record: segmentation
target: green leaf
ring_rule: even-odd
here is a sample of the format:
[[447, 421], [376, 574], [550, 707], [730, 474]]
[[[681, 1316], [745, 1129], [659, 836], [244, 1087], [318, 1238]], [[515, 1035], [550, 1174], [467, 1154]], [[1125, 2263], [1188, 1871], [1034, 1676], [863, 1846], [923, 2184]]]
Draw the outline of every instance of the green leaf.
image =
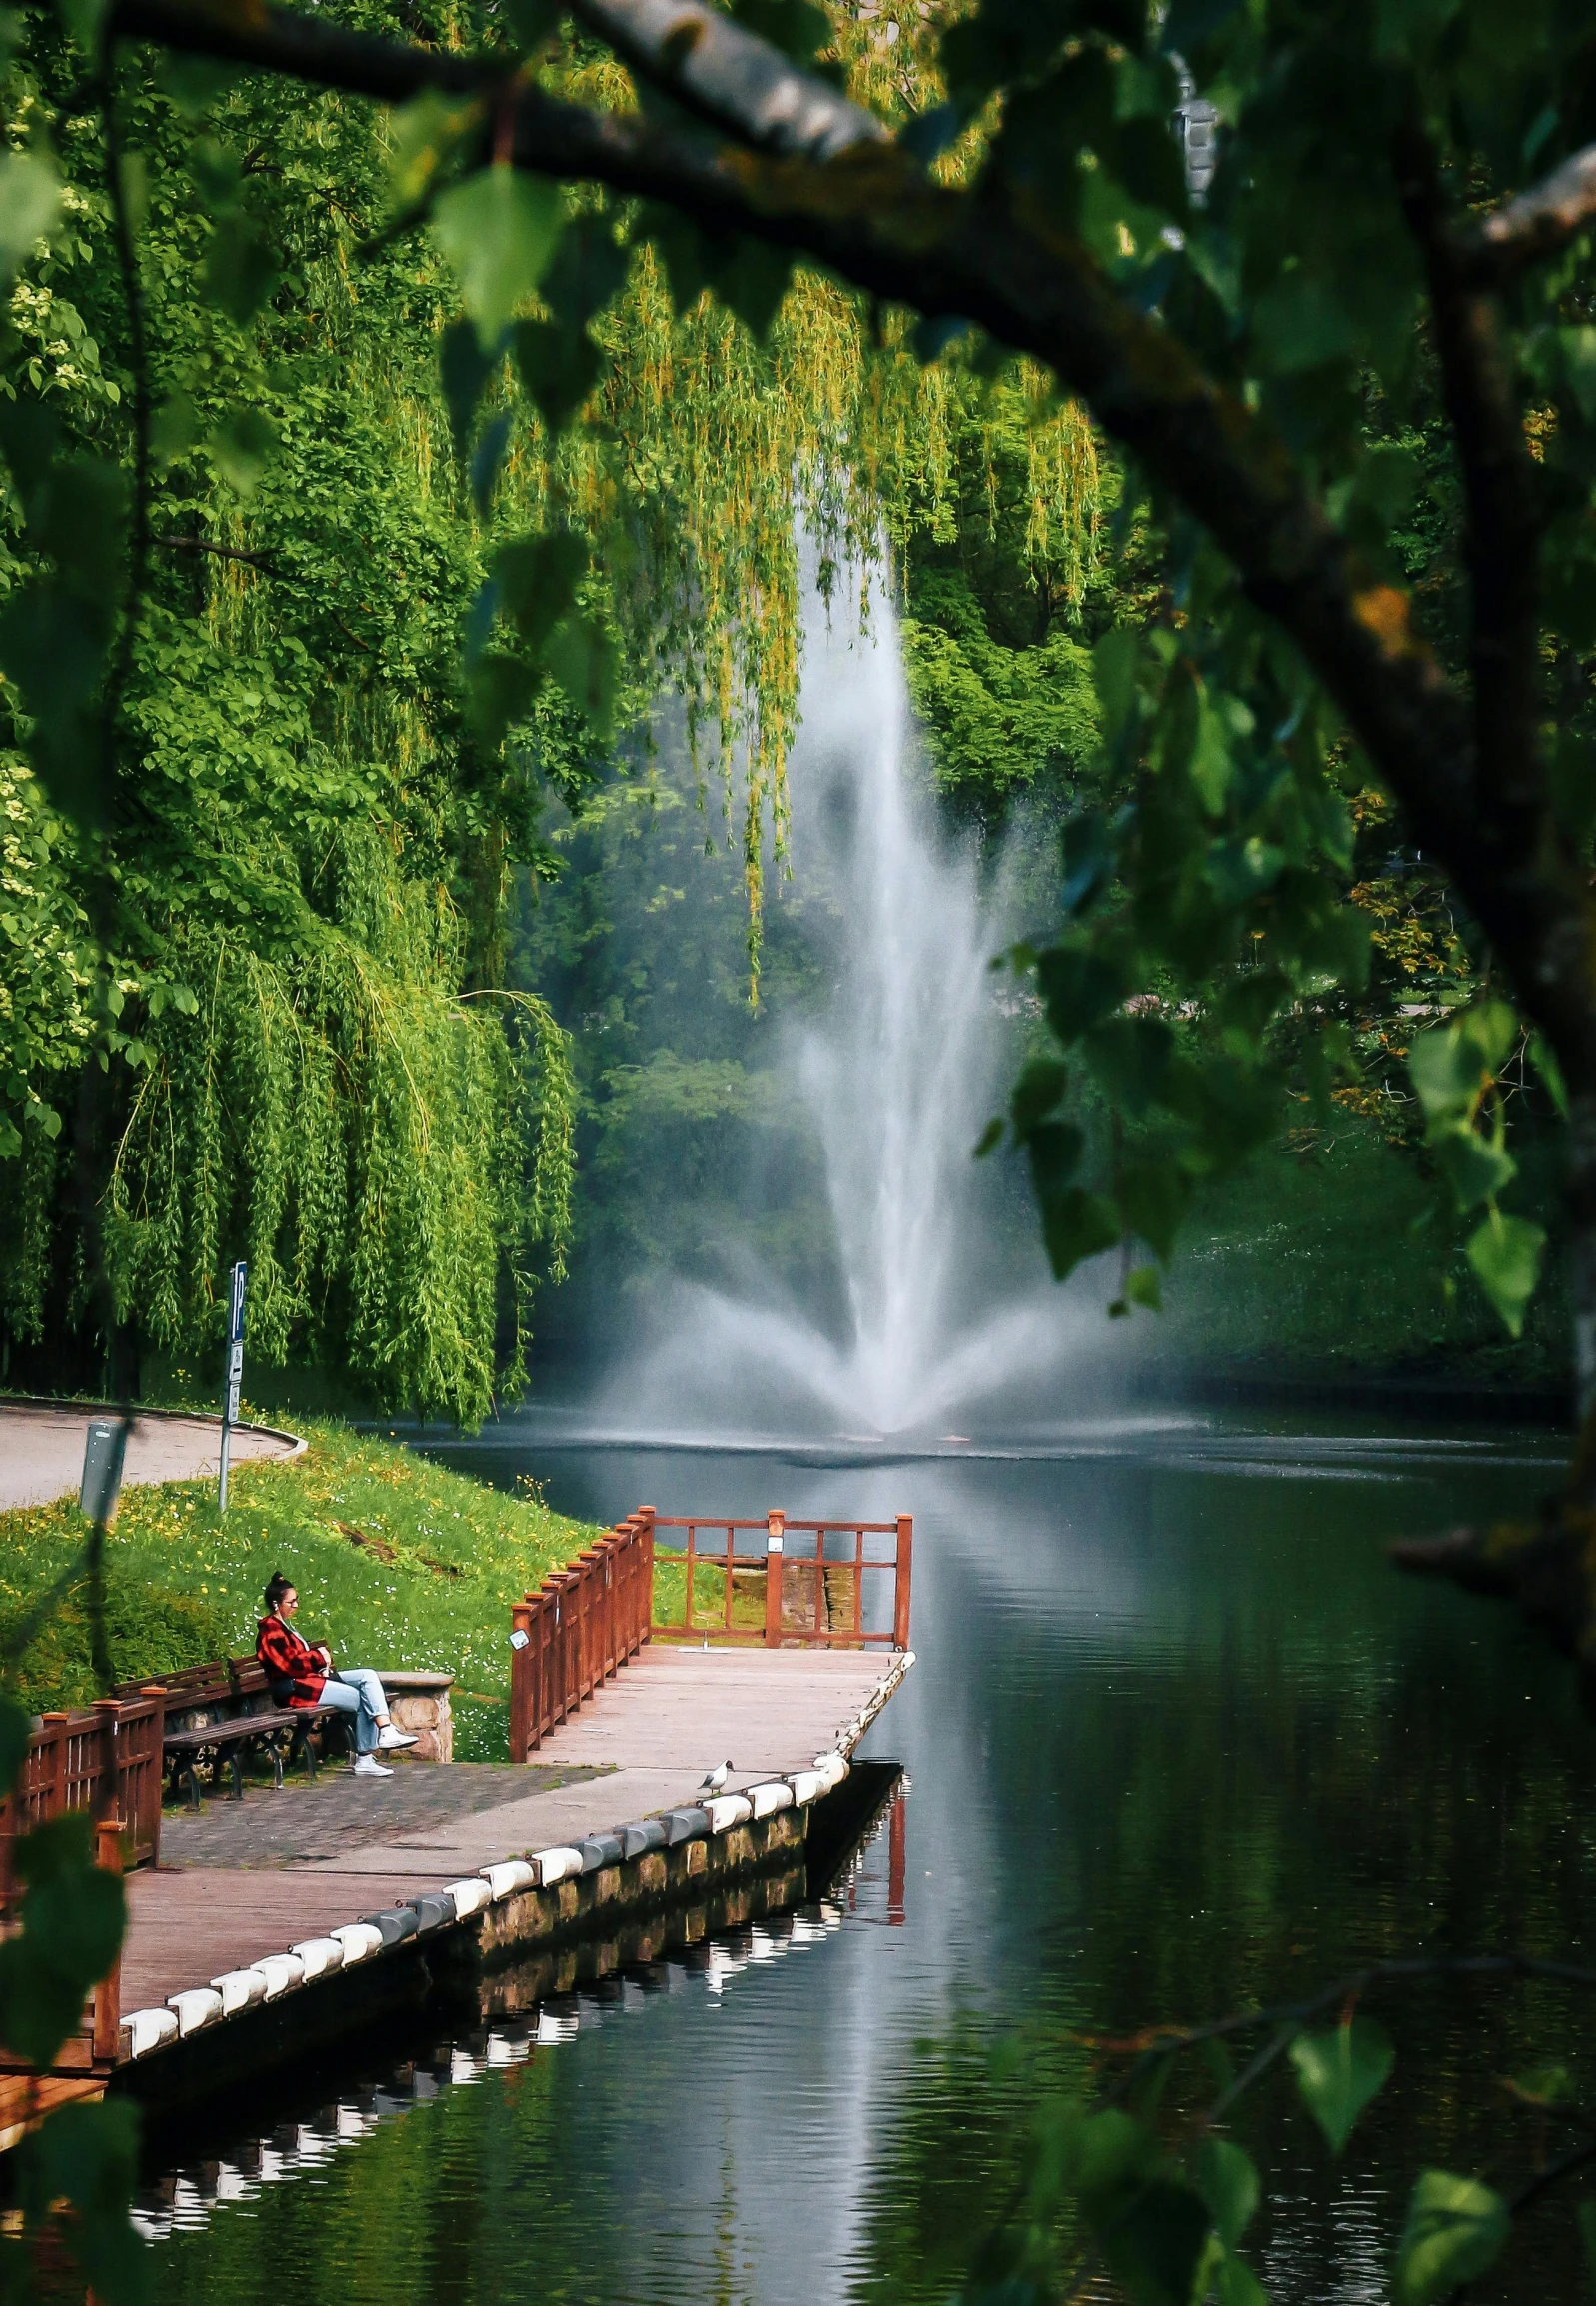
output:
[[28, 1886], [21, 1905], [22, 1933], [0, 1945], [0, 2039], [35, 2066], [48, 2066], [78, 2024], [89, 1989], [110, 1972], [122, 1940], [126, 1910], [122, 1878], [94, 1866], [92, 1855], [92, 1828], [86, 1813], [66, 1813], [33, 1830], [14, 1845], [17, 1877]]
[[1193, 2306], [1199, 2270], [1203, 2266], [1212, 2229], [1208, 2208], [1197, 2192], [1173, 2179], [1159, 2178], [1142, 2187], [1125, 2207], [1096, 2228], [1106, 2264], [1137, 2306]]
[[151, 2258], [127, 2216], [138, 2169], [139, 2110], [127, 2100], [109, 2098], [97, 2103], [73, 2103], [55, 2110], [25, 2146], [23, 2185], [31, 2207], [69, 2201], [74, 2211], [69, 2247], [95, 2297], [106, 2306], [143, 2306], [151, 2291]]
[[1290, 2045], [1289, 2054], [1304, 2101], [1323, 2132], [1333, 2155], [1341, 2153], [1359, 2116], [1388, 2078], [1395, 2054], [1387, 2033], [1376, 2021], [1358, 2017], [1325, 2033], [1299, 2033]]
[[517, 539], [500, 547], [491, 561], [502, 607], [524, 638], [538, 649], [572, 605], [589, 559], [585, 541], [573, 531], [559, 531]]
[[503, 408], [494, 415], [484, 429], [469, 462], [468, 475], [473, 498], [480, 517], [486, 522], [505, 453], [508, 447], [514, 423], [512, 412]]
[[1211, 2135], [1204, 2139], [1198, 2151], [1194, 2176], [1197, 2188], [1211, 2215], [1214, 2228], [1227, 2250], [1235, 2247], [1257, 2210], [1260, 2198], [1260, 2184], [1256, 2167], [1243, 2149], [1230, 2140]]
[[1030, 1060], [1021, 1071], [1012, 1094], [1010, 1109], [1016, 1137], [1023, 1139], [1034, 1126], [1052, 1114], [1063, 1098], [1068, 1084], [1068, 1070], [1062, 1062], [1048, 1057]]
[[1175, 1049], [1171, 1028], [1161, 1019], [1143, 1015], [1115, 1016], [1102, 1021], [1086, 1038], [1087, 1055], [1111, 1100], [1129, 1115], [1139, 1117], [1154, 1102], [1165, 1098]]
[[1537, 1285], [1546, 1235], [1541, 1227], [1525, 1219], [1492, 1211], [1467, 1241], [1465, 1253], [1479, 1283], [1510, 1335], [1516, 1338], [1521, 1333], [1525, 1311]]
[[1528, 1051], [1531, 1061], [1542, 1080], [1560, 1118], [1566, 1121], [1569, 1115], [1569, 1104], [1563, 1074], [1554, 1053], [1540, 1033], [1530, 1035]]
[[1041, 952], [1036, 959], [1036, 975], [1051, 1030], [1065, 1047], [1112, 1012], [1123, 1000], [1129, 986], [1121, 968], [1098, 953], [1073, 947], [1052, 947]]
[[1437, 1164], [1452, 1189], [1458, 1210], [1463, 1214], [1502, 1191], [1517, 1173], [1517, 1164], [1502, 1143], [1485, 1138], [1467, 1124], [1443, 1130], [1432, 1141]]
[[585, 715], [601, 739], [608, 739], [612, 729], [620, 677], [619, 655], [609, 634], [589, 616], [567, 616], [555, 628], [542, 653], [545, 666], [573, 704]]
[[748, 29], [796, 61], [805, 65], [833, 39], [832, 28], [826, 12], [810, 0], [734, 0], [733, 15]]
[[1214, 2294], [1219, 2306], [1268, 2306], [1267, 2294], [1251, 2268], [1241, 2259], [1227, 2252], [1216, 2268], [1214, 2275]]
[[164, 400], [154, 414], [151, 427], [151, 451], [158, 467], [164, 470], [196, 445], [201, 436], [202, 424], [199, 412], [191, 396], [180, 390]]
[[1118, 627], [1103, 634], [1093, 649], [1093, 670], [1102, 719], [1104, 739], [1110, 747], [1115, 746], [1130, 725], [1139, 703], [1139, 671], [1141, 640], [1139, 633], [1128, 627]]
[[1161, 1312], [1162, 1308], [1160, 1276], [1155, 1266], [1142, 1266], [1133, 1270], [1126, 1281], [1126, 1295], [1130, 1302], [1137, 1304], [1150, 1311]]
[[201, 275], [201, 286], [207, 298], [242, 328], [256, 315], [278, 285], [280, 270], [274, 250], [260, 229], [241, 213], [223, 217], [214, 230]]
[[588, 215], [568, 222], [539, 292], [557, 322], [572, 330], [582, 330], [609, 305], [625, 281], [631, 262], [631, 249], [618, 244], [611, 215]]
[[1578, 2204], [1577, 2223], [1590, 2288], [1596, 2292], [1596, 2200], [1587, 2199]]
[[763, 241], [740, 237], [729, 259], [718, 268], [713, 284], [718, 299], [736, 313], [759, 342], [765, 342], [785, 296], [791, 278], [794, 259], [790, 252]]
[[1093, 2217], [1110, 2215], [1150, 2179], [1161, 2160], [1157, 2143], [1147, 2126], [1125, 2111], [1111, 2109], [1071, 2125], [1066, 2140], [1068, 2178]]
[[242, 406], [231, 411], [207, 442], [208, 452], [218, 471], [242, 499], [251, 497], [278, 442], [277, 428], [262, 410]]
[[[1044, 1243], [1054, 1275], [1061, 1281], [1080, 1263], [1116, 1245], [1120, 1238], [1119, 1221], [1112, 1202], [1075, 1186], [1056, 1192], [1045, 1192], [1038, 1181], [1036, 1191], [1041, 1213]], [[1037, 1163], [1038, 1142], [1047, 1129], [1062, 1125], [1044, 1125], [1044, 1131], [1033, 1132], [1027, 1144], [1034, 1173]]]
[[590, 395], [603, 367], [603, 356], [583, 329], [530, 320], [517, 323], [513, 338], [516, 363], [524, 387], [551, 433], [559, 433]]
[[59, 217], [62, 197], [60, 180], [51, 162], [39, 154], [15, 151], [0, 152], [0, 281], [8, 283], [41, 242], [50, 240]]
[[1198, 699], [1198, 718], [1196, 736], [1189, 763], [1189, 772], [1207, 813], [1214, 818], [1222, 814], [1234, 770], [1230, 747], [1230, 731], [1220, 702], [1204, 694]]
[[0, 1799], [13, 1788], [27, 1754], [31, 1735], [31, 1718], [25, 1708], [15, 1699], [0, 1693]]
[[1351, 354], [1357, 337], [1350, 317], [1339, 301], [1332, 285], [1305, 261], [1295, 269], [1285, 272], [1257, 301], [1252, 314], [1252, 337], [1255, 355], [1263, 370], [1283, 375], [1294, 374]]
[[537, 672], [525, 659], [500, 651], [482, 653], [471, 667], [467, 687], [467, 713], [478, 738], [490, 752], [498, 748], [510, 727], [524, 719], [531, 706], [538, 682]]
[[1414, 2187], [1395, 2263], [1396, 2296], [1400, 2306], [1427, 2306], [1461, 2284], [1490, 2269], [1510, 2232], [1510, 2213], [1501, 2196], [1483, 2183], [1436, 2169], [1423, 2172]]
[[537, 289], [557, 247], [563, 223], [563, 198], [557, 185], [500, 161], [440, 195], [433, 207], [432, 224], [438, 242], [460, 281], [464, 304], [485, 349], [495, 343], [520, 304]]
[[58, 11], [66, 30], [83, 49], [92, 55], [97, 53], [101, 34], [110, 0], [57, 0]]
[[1410, 1048], [1407, 1066], [1427, 1118], [1432, 1125], [1470, 1114], [1482, 1093], [1511, 1052], [1517, 1037], [1517, 1019], [1506, 1003], [1486, 1002], [1471, 1008], [1444, 1026], [1421, 1035]]
[[486, 351], [471, 320], [451, 322], [441, 334], [439, 354], [440, 378], [450, 416], [451, 429], [457, 455], [464, 462], [468, 451], [476, 409], [485, 386], [503, 357], [503, 345], [497, 341]]
[[481, 119], [481, 106], [477, 99], [450, 98], [428, 89], [409, 103], [389, 115], [389, 183], [396, 209], [412, 210], [424, 197], [438, 173]]
[[[1126, 1163], [1121, 1169], [1118, 1181], [1118, 1197], [1126, 1228], [1144, 1240], [1161, 1262], [1167, 1263], [1191, 1198], [1192, 1179], [1173, 1158]], [[1156, 1291], [1156, 1275], [1148, 1283]]]

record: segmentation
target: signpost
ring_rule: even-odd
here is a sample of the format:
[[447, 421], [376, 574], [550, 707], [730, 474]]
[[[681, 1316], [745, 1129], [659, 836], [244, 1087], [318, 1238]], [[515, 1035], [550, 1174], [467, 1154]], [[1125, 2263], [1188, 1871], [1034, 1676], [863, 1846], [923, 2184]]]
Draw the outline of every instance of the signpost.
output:
[[219, 1512], [227, 1510], [231, 1429], [239, 1419], [242, 1370], [247, 1264], [242, 1260], [232, 1265], [231, 1276], [226, 1382], [220, 1455]]

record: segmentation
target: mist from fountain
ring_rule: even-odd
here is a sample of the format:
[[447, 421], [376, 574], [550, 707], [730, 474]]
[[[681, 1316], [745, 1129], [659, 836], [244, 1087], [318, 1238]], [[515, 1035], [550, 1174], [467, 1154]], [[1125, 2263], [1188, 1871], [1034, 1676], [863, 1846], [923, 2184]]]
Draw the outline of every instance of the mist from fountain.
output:
[[798, 884], [823, 889], [836, 917], [833, 992], [823, 1016], [793, 1025], [786, 1053], [819, 1144], [847, 1317], [834, 1336], [766, 1274], [749, 1270], [730, 1291], [684, 1280], [672, 1287], [656, 1333], [615, 1373], [598, 1406], [611, 1422], [705, 1438], [733, 1433], [820, 1433], [858, 1441], [923, 1434], [985, 1403], [1052, 1396], [1065, 1363], [1105, 1345], [1100, 1300], [1087, 1311], [1050, 1283], [1029, 1221], [1030, 1266], [1017, 1285], [992, 1277], [994, 1176], [971, 1156], [984, 1123], [1002, 1104], [1013, 1059], [1014, 980], [994, 975], [990, 962], [1013, 934], [1002, 872], [984, 894], [974, 842], [943, 842], [913, 778], [915, 738], [892, 605], [877, 584], [865, 619], [846, 619], [811, 593], [806, 609], [800, 732], [789, 766]]

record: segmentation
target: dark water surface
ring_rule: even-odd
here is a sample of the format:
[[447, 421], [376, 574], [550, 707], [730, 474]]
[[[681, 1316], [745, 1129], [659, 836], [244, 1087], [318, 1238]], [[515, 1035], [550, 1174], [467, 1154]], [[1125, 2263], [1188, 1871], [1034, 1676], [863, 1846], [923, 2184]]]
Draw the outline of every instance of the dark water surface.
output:
[[[745, 1932], [704, 1968], [619, 1984], [525, 2036], [461, 2048], [424, 2087], [348, 2093], [341, 2113], [314, 2089], [259, 2171], [190, 2173], [157, 2256], [161, 2299], [406, 2306], [412, 2301], [788, 2302], [943, 2299], [1009, 2181], [1032, 2094], [1088, 2077], [1082, 2038], [1295, 1994], [1366, 1958], [1417, 1950], [1519, 1947], [1596, 1961], [1596, 1735], [1579, 1719], [1569, 1670], [1501, 1609], [1395, 1575], [1380, 1557], [1385, 1537], [1526, 1510], [1554, 1470], [1546, 1441], [1510, 1435], [1414, 1439], [1341, 1425], [1312, 1435], [1204, 1418], [1118, 1428], [1063, 1459], [978, 1458], [827, 1467], [809, 1460], [493, 1441], [441, 1455], [486, 1479], [537, 1473], [553, 1505], [607, 1522], [644, 1500], [667, 1512], [915, 1514], [914, 1672], [865, 1745], [909, 1767], [904, 1909], [889, 1911], [884, 1838], [831, 1911], [803, 1915], [791, 1936]], [[1411, 2176], [1432, 2163], [1515, 2183], [1538, 2141], [1499, 2080], [1555, 2053], [1596, 2073], [1596, 2027], [1559, 1989], [1421, 1987], [1379, 2008], [1398, 2043], [1396, 2080], [1341, 2162], [1330, 2164], [1282, 2080], [1266, 2082], [1234, 2128], [1265, 2165], [1272, 2205], [1250, 2236], [1255, 2268], [1279, 2299], [1378, 2299]], [[1572, 2203], [1555, 2194], [1519, 2230], [1509, 2268], [1470, 2295], [1527, 2301], [1579, 2294]], [[993, 2069], [992, 2050], [1014, 2038], [1022, 2056]]]

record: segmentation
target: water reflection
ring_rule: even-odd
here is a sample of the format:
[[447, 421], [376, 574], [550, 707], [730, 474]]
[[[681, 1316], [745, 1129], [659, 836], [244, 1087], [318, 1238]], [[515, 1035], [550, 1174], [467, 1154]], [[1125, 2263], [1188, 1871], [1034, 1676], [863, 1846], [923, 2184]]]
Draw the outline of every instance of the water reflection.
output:
[[[557, 1506], [608, 1520], [645, 1498], [667, 1511], [916, 1514], [914, 1641], [921, 1662], [865, 1746], [912, 1765], [895, 1897], [884, 1839], [865, 1893], [801, 1963], [730, 1940], [722, 1967], [674, 1993], [630, 1989], [560, 2047], [417, 2100], [301, 2177], [234, 2202], [200, 2234], [175, 2229], [162, 2248], [161, 2296], [256, 2303], [308, 2284], [385, 2306], [446, 2295], [506, 2306], [530, 2285], [559, 2300], [912, 2301], [944, 2297], [1008, 2179], [1036, 2089], [1089, 2082], [1087, 2036], [1279, 1998], [1362, 1961], [1431, 1945], [1580, 1953], [1596, 1889], [1596, 1766], [1566, 1668], [1502, 1612], [1391, 1573], [1383, 1538], [1525, 1507], [1553, 1455], [1535, 1440], [1328, 1429], [1306, 1440], [1206, 1421], [1152, 1450], [827, 1467], [772, 1457], [473, 1449], [472, 1471], [538, 1472]], [[1399, 2041], [1397, 2079], [1366, 2133], [1332, 2166], [1279, 2085], [1268, 2085], [1238, 2131], [1265, 2163], [1276, 2206], [1256, 2232], [1254, 2260], [1280, 2298], [1330, 2302], [1379, 2296], [1407, 2181], [1428, 2163], [1512, 2179], [1531, 2143], [1495, 2080], [1553, 2051], [1596, 2065], [1590, 2021], [1549, 1987], [1431, 1987], [1382, 2012]], [[1570, 2211], [1553, 2205], [1517, 2242], [1508, 2279], [1479, 2296], [1537, 2300], [1578, 2281]], [[993, 2045], [1017, 2035], [1019, 2064], [992, 2067]]]

